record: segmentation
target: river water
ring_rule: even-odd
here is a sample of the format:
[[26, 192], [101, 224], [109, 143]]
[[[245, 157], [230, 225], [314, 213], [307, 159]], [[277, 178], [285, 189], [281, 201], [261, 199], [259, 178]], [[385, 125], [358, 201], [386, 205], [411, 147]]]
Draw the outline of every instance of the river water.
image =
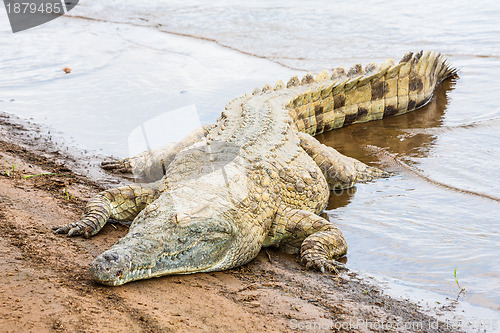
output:
[[[305, 72], [401, 57], [406, 51], [433, 50], [443, 53], [460, 71], [459, 78], [445, 82], [438, 90], [432, 103], [419, 111], [391, 119], [352, 126], [320, 136], [320, 140], [351, 156], [395, 172], [391, 178], [357, 186], [354, 190], [332, 196], [328, 216], [344, 230], [349, 246], [348, 265], [354, 269], [382, 277], [414, 290], [423, 290], [454, 298], [460, 291], [453, 276], [456, 267], [460, 285], [468, 290], [459, 300], [500, 313], [500, 84], [500, 2], [487, 0], [477, 4], [462, 0], [449, 1], [411, 0], [398, 4], [392, 1], [375, 1], [332, 3], [318, 1], [254, 2], [228, 1], [128, 1], [82, 2], [66, 16], [25, 32], [12, 34], [5, 13], [0, 13], [0, 110], [47, 125], [74, 145], [104, 154], [125, 157], [130, 153], [130, 134], [141, 124], [172, 110], [184, 107], [195, 108], [200, 123], [212, 123], [230, 99], [256, 87]], [[177, 124], [165, 124], [164, 132], [176, 131]], [[63, 67], [71, 67], [71, 74], [64, 74]]]

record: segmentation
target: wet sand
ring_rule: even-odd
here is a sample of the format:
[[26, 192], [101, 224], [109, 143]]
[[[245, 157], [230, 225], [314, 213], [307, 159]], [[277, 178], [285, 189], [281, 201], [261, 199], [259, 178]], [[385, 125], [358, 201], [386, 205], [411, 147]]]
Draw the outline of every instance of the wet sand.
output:
[[4, 131], [0, 146], [0, 332], [129, 332], [133, 331], [156, 332], [248, 331], [257, 332], [285, 332], [309, 328], [316, 331], [359, 332], [458, 332], [426, 314], [421, 307], [407, 301], [390, 298], [380, 289], [351, 271], [338, 276], [305, 270], [297, 257], [272, 249], [263, 250], [255, 260], [245, 266], [223, 272], [166, 277], [130, 283], [119, 287], [107, 287], [95, 284], [89, 277], [87, 270], [92, 258], [108, 248], [127, 232], [127, 227], [119, 224], [107, 224], [99, 234], [91, 239], [73, 238], [53, 234], [51, 227], [77, 220], [87, 200], [114, 181], [98, 183], [67, 168], [76, 161], [47, 144], [28, 147], [20, 142], [31, 133], [5, 116], [0, 119], [0, 129]]

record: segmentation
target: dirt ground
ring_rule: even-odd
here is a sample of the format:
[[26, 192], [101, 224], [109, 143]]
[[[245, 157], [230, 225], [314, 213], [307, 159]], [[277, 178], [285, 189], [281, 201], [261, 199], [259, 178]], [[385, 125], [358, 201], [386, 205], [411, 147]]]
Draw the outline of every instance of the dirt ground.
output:
[[[119, 224], [109, 224], [96, 236], [90, 239], [74, 238], [54, 234], [50, 227], [78, 220], [87, 200], [103, 188], [92, 181], [69, 170], [59, 152], [53, 152], [58, 158], [47, 157], [42, 153], [0, 139], [0, 332], [232, 332], [289, 332], [298, 330], [352, 332], [453, 332], [423, 313], [417, 305], [385, 296], [381, 290], [350, 272], [338, 276], [305, 270], [296, 256], [288, 255], [273, 249], [263, 250], [255, 260], [242, 267], [223, 272], [164, 277], [131, 283], [118, 287], [100, 286], [90, 280], [87, 270], [94, 257], [108, 248], [127, 232], [127, 227]], [[0, 126], [12, 126], [5, 118], [0, 118]]]

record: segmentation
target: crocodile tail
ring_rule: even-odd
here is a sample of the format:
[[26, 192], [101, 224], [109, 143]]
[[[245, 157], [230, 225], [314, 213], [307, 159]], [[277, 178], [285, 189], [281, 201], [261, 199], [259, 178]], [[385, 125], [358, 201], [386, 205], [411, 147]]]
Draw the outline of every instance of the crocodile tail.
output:
[[[325, 79], [325, 72], [318, 74], [316, 80], [312, 79], [312, 88], [291, 100], [286, 106], [294, 120], [297, 130], [313, 135], [352, 124], [381, 119], [406, 113], [422, 106], [430, 100], [437, 85], [443, 80], [456, 74], [457, 70], [451, 67], [439, 53], [421, 51], [417, 54], [408, 53], [395, 65], [393, 60], [388, 60], [378, 67], [374, 64], [368, 64], [363, 71], [360, 64], [355, 65], [346, 73], [343, 68], [336, 68], [329, 79]], [[311, 84], [310, 73], [302, 80], [302, 84]]]

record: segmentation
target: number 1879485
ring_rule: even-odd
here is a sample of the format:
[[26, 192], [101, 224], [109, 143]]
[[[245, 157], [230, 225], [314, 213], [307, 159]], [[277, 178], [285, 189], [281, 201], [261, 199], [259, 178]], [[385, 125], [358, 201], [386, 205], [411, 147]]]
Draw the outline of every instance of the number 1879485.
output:
[[64, 8], [62, 2], [45, 2], [6, 2], [6, 9], [9, 14], [64, 14]]

